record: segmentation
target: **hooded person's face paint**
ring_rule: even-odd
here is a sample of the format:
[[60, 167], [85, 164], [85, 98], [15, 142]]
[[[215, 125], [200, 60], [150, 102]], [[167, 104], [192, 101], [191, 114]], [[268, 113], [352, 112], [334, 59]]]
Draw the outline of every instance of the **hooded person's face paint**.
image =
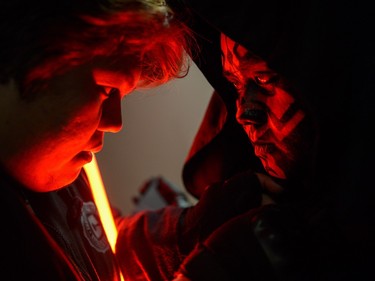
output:
[[272, 176], [283, 179], [288, 179], [297, 173], [304, 171], [305, 163], [309, 163], [313, 140], [311, 134], [314, 130], [305, 110], [303, 110], [302, 105], [292, 94], [288, 85], [277, 73], [269, 68], [266, 62], [223, 34], [221, 38], [222, 59], [224, 74], [234, 85], [238, 91], [237, 104], [237, 120], [244, 128], [254, 148], [255, 153], [260, 159], [266, 171]]

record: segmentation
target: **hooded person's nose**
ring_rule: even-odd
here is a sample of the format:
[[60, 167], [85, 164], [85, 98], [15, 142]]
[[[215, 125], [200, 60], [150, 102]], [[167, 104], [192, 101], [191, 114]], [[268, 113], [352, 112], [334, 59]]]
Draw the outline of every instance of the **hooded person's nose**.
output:
[[241, 94], [237, 100], [237, 118], [238, 122], [242, 125], [264, 125], [267, 121], [267, 108], [265, 103], [265, 99], [266, 99], [268, 95], [266, 91], [261, 87], [254, 82], [250, 81], [247, 85], [246, 90]]

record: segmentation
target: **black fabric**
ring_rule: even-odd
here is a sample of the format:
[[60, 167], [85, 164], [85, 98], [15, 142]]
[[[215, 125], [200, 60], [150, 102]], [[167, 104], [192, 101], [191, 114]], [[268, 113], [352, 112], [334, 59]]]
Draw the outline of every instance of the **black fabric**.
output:
[[41, 280], [48, 281], [52, 280], [71, 281], [76, 280], [82, 281], [84, 280], [66, 258], [62, 251], [44, 231], [36, 218], [30, 210], [23, 197], [19, 192], [22, 188], [19, 184], [9, 177], [0, 169], [0, 183], [2, 194], [0, 197], [0, 213], [2, 225], [1, 235], [3, 243], [3, 249], [1, 252], [1, 280]]
[[[315, 117], [319, 126], [319, 142], [316, 149], [315, 177], [308, 190], [303, 190], [303, 186], [293, 186], [283, 198], [282, 203], [294, 208], [299, 217], [306, 223], [306, 233], [310, 233], [315, 249], [316, 260], [324, 258], [336, 260], [342, 271], [348, 273], [345, 280], [354, 280], [353, 275], [359, 276], [355, 280], [369, 280], [364, 275], [375, 276], [371, 269], [372, 253], [374, 252], [375, 222], [375, 212], [373, 207], [375, 200], [375, 187], [372, 176], [374, 165], [373, 132], [375, 117], [374, 87], [375, 51], [374, 41], [371, 35], [375, 17], [370, 6], [363, 1], [333, 1], [313, 0], [309, 1], [277, 0], [261, 1], [235, 0], [228, 3], [219, 3], [215, 1], [186, 0], [181, 2], [188, 6], [191, 25], [200, 36], [201, 50], [200, 57], [193, 58], [197, 65], [225, 103], [227, 111], [226, 123], [232, 123], [234, 110], [234, 89], [222, 78], [220, 61], [219, 36], [221, 31], [267, 61], [269, 66], [295, 85], [297, 95], [308, 107]], [[199, 187], [194, 186], [194, 177], [198, 177], [200, 182], [204, 182], [204, 174], [199, 173], [199, 167], [212, 155], [230, 155], [230, 150], [241, 151], [240, 147], [226, 146], [224, 154], [221, 145], [215, 150], [215, 141], [222, 136], [226, 139], [241, 137], [237, 132], [225, 133], [226, 124], [221, 123], [219, 133], [188, 158], [184, 170], [184, 177], [188, 190], [199, 196]], [[199, 144], [200, 139], [205, 138], [204, 131], [199, 131], [193, 146]], [[225, 168], [218, 177], [226, 175]], [[218, 156], [212, 159], [226, 160]], [[231, 143], [221, 139], [221, 143]], [[249, 151], [245, 144], [244, 151]]]
[[46, 193], [35, 193], [27, 190], [2, 172], [0, 179], [3, 192], [1, 198], [1, 213], [3, 225], [2, 235], [7, 250], [2, 252], [2, 271], [1, 275], [4, 280], [65, 280], [69, 281], [78, 280], [106, 280], [111, 281], [120, 280], [119, 270], [104, 233], [99, 220], [96, 209], [92, 201], [92, 195], [83, 171], [79, 178], [72, 184], [60, 190]]
[[80, 272], [85, 280], [120, 280], [117, 264], [107, 239], [97, 210], [91, 192], [84, 170], [82, 170], [80, 176], [71, 184], [63, 188], [56, 191], [44, 193], [39, 193], [24, 191], [30, 205], [36, 215], [47, 229]]
[[188, 191], [197, 198], [199, 198], [207, 186], [217, 182], [221, 182], [231, 177], [237, 173], [250, 169], [260, 171], [263, 169], [258, 158], [255, 157], [253, 149], [245, 133], [242, 128], [236, 121], [233, 115], [228, 114], [221, 97], [215, 92], [214, 92], [209, 103], [202, 123], [192, 145], [186, 162], [183, 168], [183, 178], [184, 184]]
[[305, 280], [306, 270], [304, 257], [299, 254], [303, 246], [301, 234], [299, 227], [298, 222], [292, 221], [292, 217], [282, 211], [276, 205], [269, 205], [267, 206], [259, 207], [232, 219], [216, 230], [204, 243], [199, 245], [184, 262], [181, 268], [181, 272], [194, 281], [205, 280], [212, 280], [204, 278], [216, 273], [214, 269], [216, 267], [219, 273], [214, 280], [256, 280], [260, 281], [283, 280]]
[[217, 228], [228, 220], [251, 209], [261, 205], [262, 195], [262, 189], [258, 178], [252, 170], [250, 170], [239, 174], [224, 182], [213, 184], [206, 188], [196, 205], [185, 210], [180, 221], [178, 234], [180, 242], [180, 249], [183, 254], [188, 254], [198, 242], [203, 242]]

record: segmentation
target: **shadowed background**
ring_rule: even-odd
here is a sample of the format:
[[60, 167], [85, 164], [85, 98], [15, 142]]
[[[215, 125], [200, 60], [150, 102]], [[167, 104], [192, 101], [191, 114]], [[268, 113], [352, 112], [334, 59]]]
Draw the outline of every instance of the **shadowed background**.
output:
[[118, 134], [106, 134], [102, 151], [97, 154], [97, 158], [109, 199], [113, 205], [121, 210], [124, 215], [130, 213], [134, 207], [132, 198], [138, 195], [140, 188], [146, 180], [156, 176], [162, 176], [181, 190], [185, 191], [183, 187], [181, 174], [183, 165], [196, 132], [199, 126], [212, 93], [212, 89], [197, 67], [193, 64], [187, 77], [181, 79], [177, 79], [155, 89], [137, 91], [125, 97], [122, 103], [123, 129]]

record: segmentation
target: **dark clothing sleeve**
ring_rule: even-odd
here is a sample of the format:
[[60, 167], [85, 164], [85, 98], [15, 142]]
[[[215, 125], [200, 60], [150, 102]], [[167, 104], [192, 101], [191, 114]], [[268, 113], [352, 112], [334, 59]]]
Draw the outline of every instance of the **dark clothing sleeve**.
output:
[[150, 280], [154, 281], [161, 280], [172, 280], [174, 272], [176, 271], [184, 258], [179, 251], [177, 237], [177, 225], [183, 208], [169, 206], [156, 211], [142, 211], [133, 215], [121, 218], [117, 220], [118, 230], [118, 238], [116, 246], [116, 254], [125, 279], [128, 280]]
[[40, 193], [28, 190], [4, 174], [0, 174], [0, 185], [3, 191], [1, 198], [1, 218], [3, 225], [2, 236], [6, 249], [2, 254], [1, 280], [79, 281], [96, 281], [100, 280], [107, 281], [120, 280], [120, 272], [103, 230], [101, 222], [86, 179], [83, 172], [80, 177], [73, 183], [66, 187], [56, 191]]

